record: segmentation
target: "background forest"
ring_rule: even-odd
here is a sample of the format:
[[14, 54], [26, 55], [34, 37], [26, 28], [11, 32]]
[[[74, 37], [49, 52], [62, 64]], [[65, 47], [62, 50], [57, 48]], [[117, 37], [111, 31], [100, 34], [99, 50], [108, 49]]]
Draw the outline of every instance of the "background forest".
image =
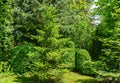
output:
[[[0, 0], [0, 74], [0, 79], [6, 75], [8, 76], [15, 75], [18, 79], [22, 78], [26, 80], [26, 82], [20, 82], [23, 83], [120, 83], [120, 0], [100, 0], [96, 1], [92, 0]], [[64, 74], [68, 72], [76, 72], [79, 78], [84, 78], [79, 75], [85, 75], [90, 76], [95, 79], [92, 81], [88, 80], [88, 81], [65, 82], [64, 78]], [[0, 83], [4, 83], [3, 80], [0, 80]], [[13, 82], [5, 82], [6, 83], [15, 83]], [[93, 5], [96, 5], [93, 9]], [[67, 73], [66, 76], [70, 76]], [[74, 76], [70, 78], [74, 79]]]

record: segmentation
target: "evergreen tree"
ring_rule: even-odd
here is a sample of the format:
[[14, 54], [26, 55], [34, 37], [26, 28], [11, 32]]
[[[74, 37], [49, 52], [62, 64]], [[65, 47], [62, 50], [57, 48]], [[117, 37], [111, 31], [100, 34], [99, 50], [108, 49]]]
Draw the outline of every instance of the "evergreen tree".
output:
[[[71, 60], [73, 63], [74, 55], [74, 50], [71, 56], [70, 51], [75, 49], [74, 48], [73, 42], [71, 42], [70, 43], [69, 38], [63, 38], [61, 34], [60, 36], [59, 29], [59, 24], [57, 15], [56, 10], [57, 10], [55, 6], [49, 5], [46, 3], [42, 3], [38, 0], [22, 0], [24, 1], [18, 0], [14, 0], [13, 3], [13, 7], [15, 8], [13, 12], [14, 20], [14, 29], [15, 27], [14, 34], [15, 38], [16, 46], [23, 45], [26, 43], [31, 43], [35, 45], [34, 47], [38, 52], [38, 53], [34, 55], [33, 53], [27, 55], [36, 56], [34, 57], [39, 57], [32, 61], [32, 62], [36, 68], [36, 69], [31, 72], [33, 72], [39, 75], [42, 79], [46, 79], [54, 77], [56, 78], [57, 76], [60, 77], [62, 76], [59, 76], [61, 71], [58, 69], [65, 67], [62, 65], [66, 63], [62, 61], [66, 60], [63, 58], [67, 58], [72, 57], [73, 59]], [[16, 62], [12, 62], [13, 65]], [[14, 56], [20, 56], [18, 55], [20, 54], [16, 55]], [[22, 47], [26, 47], [26, 48], [28, 47], [24, 46]], [[16, 61], [15, 60], [11, 60], [14, 61]], [[12, 58], [14, 59], [14, 57]], [[65, 54], [66, 53], [68, 54]]]
[[10, 50], [12, 46], [12, 33], [13, 29], [11, 24], [12, 24], [11, 8], [11, 0], [6, 0], [8, 1], [4, 0], [1, 0], [0, 3], [0, 60], [4, 61], [8, 61], [10, 57]]
[[[106, 0], [108, 1], [99, 0], [98, 2], [99, 6], [98, 11], [99, 9], [99, 14], [100, 14], [102, 19], [103, 19], [100, 25], [97, 27], [96, 34], [98, 42], [101, 42], [100, 47], [96, 47], [97, 50], [98, 48], [100, 52], [98, 52], [100, 53], [98, 54], [102, 56], [99, 56], [99, 59], [100, 59], [106, 63], [109, 69], [109, 71], [119, 71], [120, 67], [120, 55], [119, 57], [120, 52], [119, 52], [120, 50], [119, 45], [120, 47], [119, 33], [120, 35], [119, 28], [119, 19], [120, 21], [119, 16], [120, 15], [119, 12], [120, 12], [119, 9], [119, 5], [120, 5], [119, 1], [113, 0]], [[98, 57], [98, 56], [95, 56], [97, 57]]]
[[60, 31], [63, 35], [64, 37], [71, 38], [72, 41], [74, 41], [76, 49], [77, 48], [84, 48], [88, 50], [89, 50], [89, 47], [91, 43], [91, 34], [92, 30], [90, 24], [90, 12], [87, 11], [89, 10], [87, 2], [84, 0], [65, 0], [67, 1], [61, 0], [61, 1], [57, 1], [57, 2], [56, 6], [58, 10], [57, 11], [59, 19], [60, 27]]

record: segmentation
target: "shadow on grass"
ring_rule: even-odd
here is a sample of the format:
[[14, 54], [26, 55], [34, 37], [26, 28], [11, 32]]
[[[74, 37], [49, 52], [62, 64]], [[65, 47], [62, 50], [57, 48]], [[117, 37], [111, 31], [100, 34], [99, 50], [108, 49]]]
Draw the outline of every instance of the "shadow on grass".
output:
[[78, 79], [78, 80], [74, 82], [76, 83], [80, 83], [78, 82], [85, 83], [99, 83], [97, 80], [93, 79], [87, 79], [81, 80], [83, 79]]
[[14, 82], [23, 83], [58, 83], [59, 80], [60, 82], [60, 79], [59, 78], [53, 79], [44, 80], [40, 80], [38, 76], [37, 75], [33, 75], [35, 76], [25, 77], [26, 76], [17, 77], [15, 81], [14, 79]]
[[16, 81], [15, 79], [14, 82], [23, 83], [44, 83], [42, 82], [41, 81], [38, 76], [34, 75], [35, 76], [27, 77], [24, 76], [16, 77]]

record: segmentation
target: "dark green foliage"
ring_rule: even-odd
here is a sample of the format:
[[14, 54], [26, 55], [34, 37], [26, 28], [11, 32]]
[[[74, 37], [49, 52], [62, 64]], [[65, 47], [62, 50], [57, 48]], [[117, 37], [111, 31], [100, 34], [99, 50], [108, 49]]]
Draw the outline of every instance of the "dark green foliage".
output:
[[82, 74], [89, 75], [93, 75], [94, 76], [98, 75], [97, 71], [100, 71], [108, 69], [106, 68], [106, 64], [100, 61], [94, 61], [96, 62], [91, 61], [91, 57], [89, 53], [88, 54], [87, 50], [83, 49], [78, 50], [76, 51], [75, 60], [75, 67], [76, 71]]
[[79, 72], [84, 71], [80, 68], [82, 68], [82, 64], [86, 61], [91, 61], [91, 57], [88, 52], [88, 51], [84, 49], [79, 49], [81, 50], [76, 50], [75, 57], [75, 70]]
[[31, 40], [31, 34], [36, 34], [36, 30], [39, 26], [39, 28], [44, 25], [43, 24], [42, 22], [45, 20], [43, 20], [40, 18], [38, 18], [42, 15], [38, 13], [41, 12], [42, 12], [43, 7], [40, 5], [39, 6], [39, 1], [35, 0], [29, 1], [31, 0], [13, 0], [12, 5], [13, 9], [14, 9], [12, 13], [13, 13], [14, 21], [14, 25], [13, 23], [14, 27], [14, 37], [15, 45], [20, 45], [24, 43], [25, 42], [35, 42]]
[[102, 43], [103, 42], [99, 41], [99, 39], [95, 37], [96, 38], [93, 38], [91, 46], [90, 55], [91, 53], [91, 58], [95, 60], [98, 60], [99, 59], [99, 55], [100, 55], [102, 51], [101, 52], [102, 47]]
[[76, 0], [60, 0], [59, 2], [58, 0], [56, 7], [57, 7], [57, 11], [60, 25], [60, 33], [63, 34], [63, 37], [71, 38], [71, 40], [75, 43], [75, 47], [78, 48], [84, 48], [89, 50], [89, 47], [91, 43], [91, 27], [89, 23], [90, 23], [89, 13], [86, 11], [89, 9], [87, 5], [87, 2], [86, 1]]
[[100, 61], [93, 62], [91, 61], [87, 61], [83, 62], [83, 64], [81, 65], [81, 69], [80, 73], [87, 75], [91, 75], [96, 76], [98, 75], [98, 71], [103, 71], [104, 70], [105, 72], [106, 68], [106, 64]]
[[12, 72], [21, 74], [29, 72], [32, 72], [34, 69], [37, 70], [37, 66], [36, 68], [34, 62], [36, 61], [38, 57], [36, 56], [37, 52], [35, 49], [34, 47], [33, 49], [34, 45], [30, 44], [24, 44], [26, 45], [18, 46], [17, 46], [12, 49], [12, 53], [11, 56], [12, 54], [11, 63], [11, 68]]
[[10, 63], [9, 63], [11, 55], [10, 54], [10, 49], [11, 49], [13, 45], [12, 40], [13, 40], [12, 35], [13, 28], [12, 25], [12, 20], [11, 9], [12, 11], [11, 6], [11, 0], [0, 0], [0, 72], [8, 72], [10, 68]]
[[94, 67], [95, 63], [94, 62], [88, 61], [84, 61], [82, 65], [81, 63], [81, 68], [79, 72], [86, 75], [96, 75], [96, 69], [94, 68], [95, 66]]
[[100, 0], [98, 2], [98, 4], [100, 8], [98, 9], [102, 19], [103, 19], [100, 25], [97, 27], [96, 32], [97, 43], [98, 45], [100, 41], [100, 46], [98, 47], [94, 47], [99, 50], [98, 51], [98, 53], [97, 54], [101, 56], [97, 56], [98, 58], [99, 59], [107, 64], [108, 70], [109, 71], [115, 72], [119, 72], [120, 67], [119, 62], [120, 64], [120, 56], [119, 58], [120, 50], [120, 41], [119, 36], [120, 32], [119, 27], [119, 19], [120, 21], [119, 16], [120, 15], [119, 12], [120, 12], [119, 9], [120, 4], [119, 1], [113, 0], [109, 1], [109, 0], [106, 1]]
[[11, 4], [10, 6], [11, 0], [3, 1], [5, 0], [0, 0], [0, 62], [1, 60], [4, 61], [8, 61], [8, 60], [10, 56], [9, 54], [11, 53], [9, 53], [11, 46], [12, 48], [12, 34], [11, 36], [13, 28], [12, 27], [11, 23], [12, 23], [11, 8]]
[[119, 83], [120, 81], [120, 73], [115, 73], [103, 71], [96, 72], [98, 73], [98, 76], [95, 78], [99, 79], [100, 83], [111, 83], [111, 82], [115, 83]]

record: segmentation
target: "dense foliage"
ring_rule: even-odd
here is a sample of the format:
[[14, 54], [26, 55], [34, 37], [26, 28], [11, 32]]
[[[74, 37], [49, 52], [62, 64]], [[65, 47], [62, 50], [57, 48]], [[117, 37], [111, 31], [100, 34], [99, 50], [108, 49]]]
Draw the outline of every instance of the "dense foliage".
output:
[[86, 61], [91, 61], [91, 58], [88, 52], [86, 51], [88, 50], [82, 49], [81, 50], [77, 50], [76, 53], [75, 57], [76, 55], [75, 60], [75, 64], [76, 68], [75, 66], [76, 70], [76, 71], [81, 72], [83, 71], [82, 66], [82, 64]]
[[119, 49], [120, 51], [119, 46], [120, 46], [119, 33], [120, 35], [119, 30], [119, 6], [120, 2], [115, 0], [110, 1], [108, 0], [109, 1], [104, 1], [104, 2], [101, 0], [99, 0], [98, 3], [100, 9], [99, 10], [98, 14], [101, 15], [102, 20], [103, 19], [100, 25], [97, 27], [96, 32], [96, 36], [97, 40], [96, 38], [97, 42], [95, 43], [100, 44], [100, 48], [99, 47], [96, 49], [100, 49], [98, 50], [99, 57], [97, 54], [97, 57], [107, 64], [108, 68], [108, 71], [112, 71], [114, 72], [119, 71], [120, 66], [119, 64], [120, 60], [119, 53], [120, 55]]
[[[120, 10], [120, 1], [116, 0], [99, 0], [92, 5], [97, 4], [97, 8], [92, 12], [90, 7], [92, 0], [1, 0], [0, 3], [0, 72], [12, 72], [18, 75], [25, 75], [26, 73], [30, 76], [37, 76], [41, 82], [45, 83], [54, 82], [58, 82], [61, 78], [66, 69], [72, 70], [74, 69], [77, 73], [95, 76], [102, 78], [105, 76], [105, 79], [110, 77], [119, 80], [119, 76], [113, 76], [117, 73], [120, 74], [120, 47], [119, 49], [120, 43], [120, 31], [119, 27], [120, 23], [120, 14], [119, 16]], [[94, 16], [100, 16], [100, 23], [96, 25], [93, 21], [98, 21], [91, 18], [97, 18]], [[108, 81], [111, 82], [111, 80]], [[111, 74], [112, 71], [112, 76]]]
[[12, 41], [13, 37], [12, 39], [12, 29], [13, 31], [12, 24], [12, 20], [11, 9], [12, 11], [11, 6], [11, 0], [6, 1], [2, 0], [0, 2], [0, 69], [1, 67], [0, 71], [4, 71], [8, 70], [8, 67], [10, 59], [9, 58], [11, 57], [10, 52], [10, 50], [12, 47], [13, 46]]
[[10, 0], [9, 2], [2, 0], [0, 2], [0, 10], [1, 8], [0, 13], [0, 54], [4, 56], [0, 56], [1, 59], [5, 60], [6, 59], [8, 54], [4, 55], [6, 54], [2, 54], [2, 52], [8, 52], [11, 47], [11, 39], [12, 27], [11, 22], [12, 24], [12, 18], [11, 13]]
[[85, 49], [90, 50], [89, 48], [91, 43], [91, 37], [92, 29], [90, 25], [90, 16], [89, 18], [90, 13], [88, 11], [89, 7], [88, 9], [89, 6], [87, 6], [87, 2], [86, 1], [76, 0], [65, 0], [67, 1], [62, 0], [58, 2], [56, 6], [57, 6], [58, 10], [57, 10], [60, 26], [60, 31], [63, 35], [64, 37], [71, 38], [71, 40], [75, 43], [75, 47], [78, 48], [87, 48]]

